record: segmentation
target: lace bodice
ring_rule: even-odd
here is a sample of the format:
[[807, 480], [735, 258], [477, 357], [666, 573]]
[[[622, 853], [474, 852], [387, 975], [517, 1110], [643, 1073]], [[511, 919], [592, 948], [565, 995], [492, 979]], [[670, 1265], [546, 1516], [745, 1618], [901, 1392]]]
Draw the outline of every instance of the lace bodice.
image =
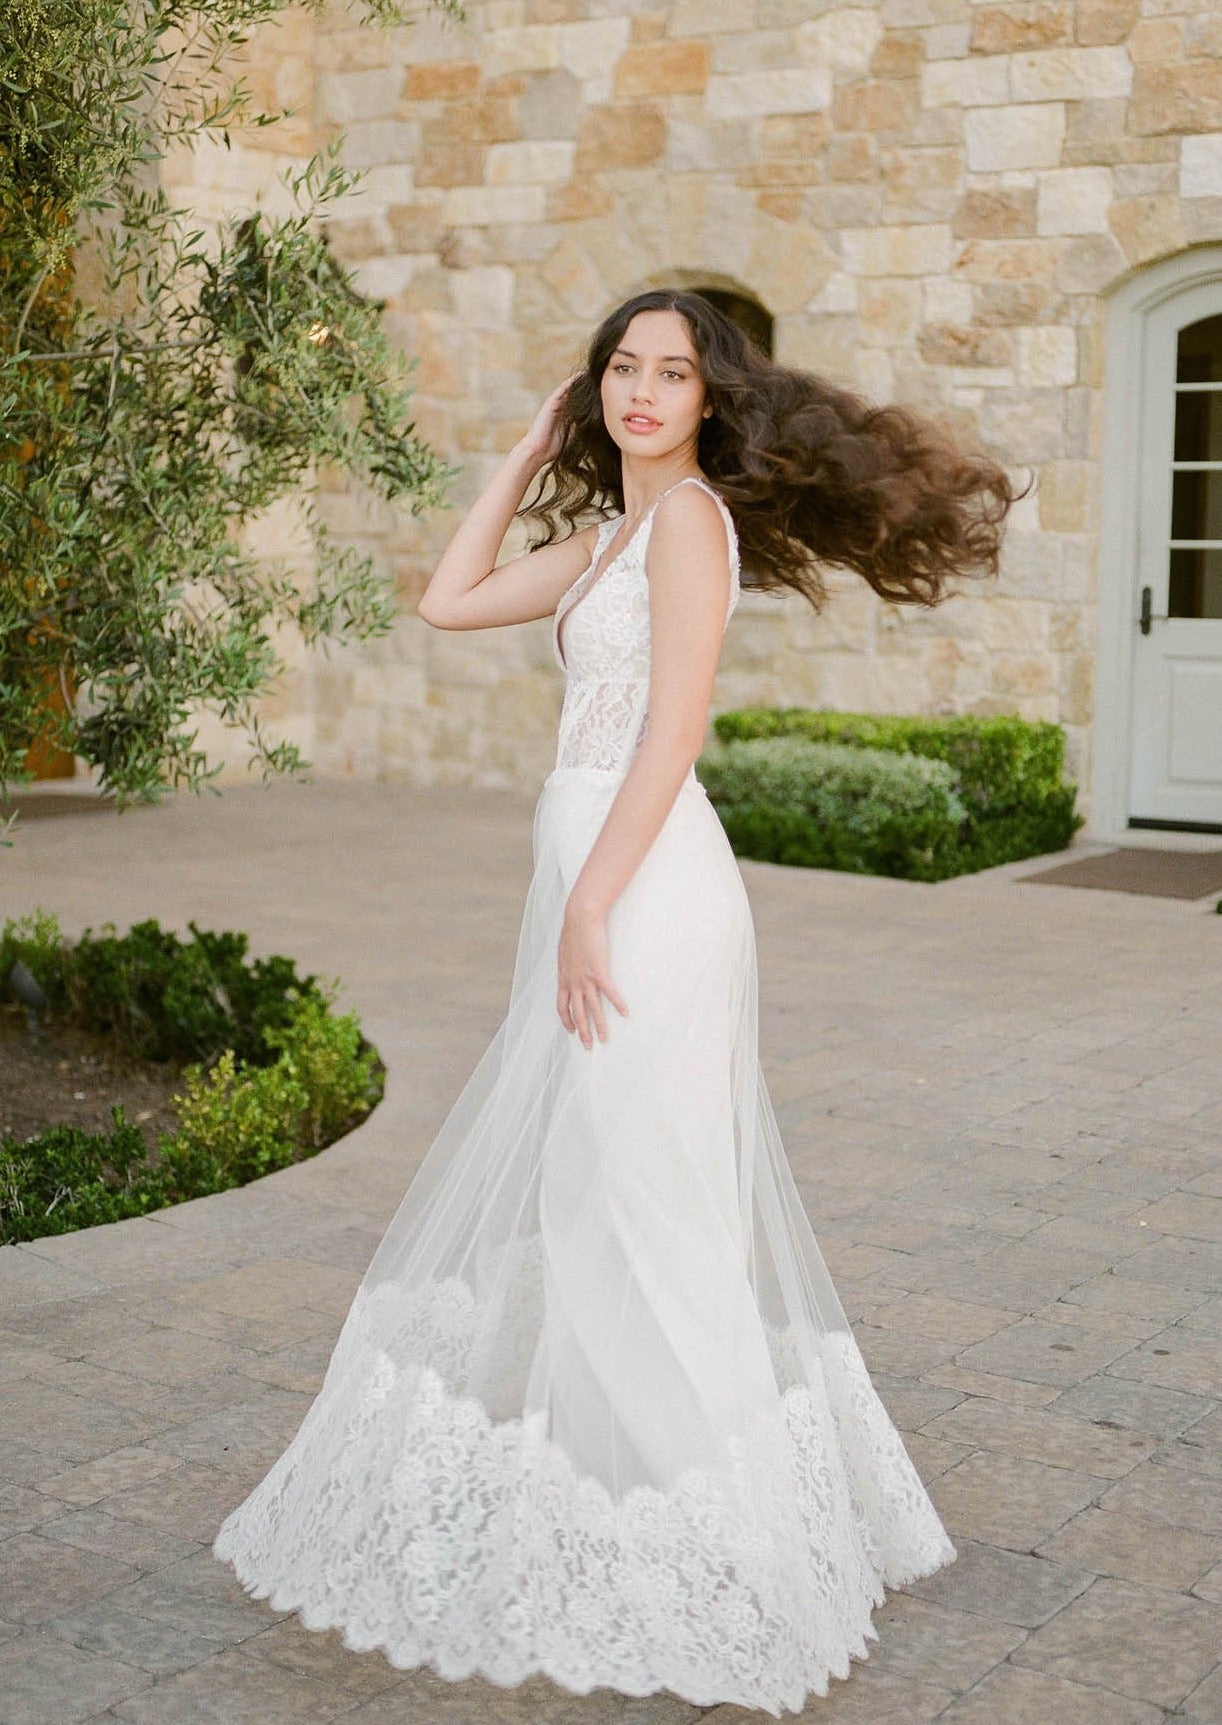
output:
[[737, 604], [740, 590], [737, 536], [729, 510], [712, 486], [698, 475], [689, 475], [656, 498], [628, 542], [597, 576], [601, 557], [625, 517], [618, 515], [601, 524], [589, 565], [562, 597], [553, 620], [553, 648], [558, 665], [565, 674], [565, 693], [559, 727], [556, 766], [618, 771], [626, 767], [647, 732], [650, 665], [650, 619], [646, 556], [654, 513], [662, 499], [684, 483], [696, 483], [715, 498], [726, 525], [730, 548], [731, 590], [725, 624]]

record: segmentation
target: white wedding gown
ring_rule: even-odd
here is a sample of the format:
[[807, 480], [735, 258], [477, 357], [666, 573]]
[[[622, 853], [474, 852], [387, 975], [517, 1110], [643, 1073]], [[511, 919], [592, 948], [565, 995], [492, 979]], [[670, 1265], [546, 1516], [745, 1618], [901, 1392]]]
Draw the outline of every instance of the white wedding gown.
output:
[[[536, 1672], [579, 1694], [603, 1685], [636, 1697], [664, 1689], [699, 1705], [731, 1702], [780, 1716], [866, 1656], [883, 1590], [938, 1570], [956, 1552], [870, 1379], [795, 1189], [758, 1059], [755, 934], [741, 872], [694, 769], [608, 920], [609, 968], [629, 1015], [606, 1006], [608, 1040], [587, 1050], [556, 1013], [556, 953], [565, 900], [647, 724], [650, 635], [645, 553], [653, 512], [595, 581], [599, 560], [623, 517], [602, 524], [592, 562], [560, 601], [551, 638], [566, 683], [557, 761], [536, 802], [529, 887], [506, 1017], [433, 1141], [359, 1287], [318, 1395], [290, 1446], [220, 1529], [214, 1548], [252, 1593], [315, 1629], [338, 1628], [351, 1649], [381, 1649], [393, 1664], [513, 1686]], [[733, 552], [732, 612], [739, 592], [734, 523], [719, 497]]]

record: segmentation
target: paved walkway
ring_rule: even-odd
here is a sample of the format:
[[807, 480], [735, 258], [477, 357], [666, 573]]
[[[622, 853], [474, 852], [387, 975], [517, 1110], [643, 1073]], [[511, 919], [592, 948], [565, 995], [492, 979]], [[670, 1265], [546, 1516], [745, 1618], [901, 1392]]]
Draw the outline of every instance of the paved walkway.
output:
[[[760, 941], [763, 1056], [795, 1173], [871, 1370], [961, 1553], [941, 1575], [888, 1597], [873, 1655], [801, 1717], [828, 1725], [1127, 1725], [1222, 1718], [1222, 1418], [1216, 1402], [1222, 1346], [1222, 920], [1203, 905], [1021, 883], [1047, 859], [935, 887], [744, 863]], [[738, 1725], [765, 1715], [600, 1693], [578, 1700], [540, 1680], [513, 1692], [400, 1672], [252, 1603], [206, 1549], [217, 1524], [281, 1450], [307, 1406], [360, 1273], [426, 1145], [503, 1013], [529, 865], [530, 799], [498, 793], [278, 785], [129, 812], [32, 821], [0, 862], [3, 910], [56, 909], [68, 930], [145, 918], [249, 929], [256, 950], [288, 951], [310, 969], [338, 976], [392, 1069], [386, 1099], [363, 1130], [313, 1161], [250, 1187], [157, 1216], [0, 1251], [0, 1724], [352, 1725], [675, 1725], [698, 1718]]]

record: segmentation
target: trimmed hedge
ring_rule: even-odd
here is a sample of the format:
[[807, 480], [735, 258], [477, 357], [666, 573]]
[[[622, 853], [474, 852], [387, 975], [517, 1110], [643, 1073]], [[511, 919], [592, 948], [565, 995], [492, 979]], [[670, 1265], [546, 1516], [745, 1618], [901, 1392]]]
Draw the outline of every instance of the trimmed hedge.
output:
[[[888, 716], [807, 709], [755, 707], [718, 714], [712, 724], [720, 745], [705, 751], [696, 767], [738, 853], [764, 860], [797, 860], [779, 855], [775, 834], [784, 830], [789, 851], [803, 848], [794, 838], [796, 814], [776, 806], [772, 796], [752, 798], [736, 772], [733, 797], [720, 793], [727, 748], [746, 742], [769, 745], [750, 758], [762, 762], [779, 743], [792, 740], [884, 756], [937, 763], [949, 769], [953, 791], [963, 806], [963, 817], [953, 843], [941, 838], [918, 873], [903, 865], [859, 869], [933, 881], [1065, 848], [1084, 822], [1075, 809], [1076, 785], [1062, 781], [1065, 735], [1060, 725], [1010, 716]], [[839, 818], [823, 791], [822, 801], [803, 818], [822, 822]], [[813, 855], [836, 849], [828, 835], [812, 835], [806, 843]], [[848, 787], [861, 776], [854, 753], [840, 802], [861, 795]], [[909, 849], [920, 860], [930, 848], [930, 838], [919, 828]], [[896, 817], [903, 820], [909, 799], [902, 795]], [[827, 786], [830, 765], [820, 765], [820, 782]], [[887, 795], [882, 779], [875, 795]], [[833, 862], [806, 866], [854, 866]]]
[[[362, 1038], [358, 1017], [331, 1011], [335, 986], [297, 977], [293, 962], [283, 957], [246, 962], [246, 936], [192, 930], [193, 941], [182, 942], [153, 923], [138, 924], [125, 936], [83, 937], [75, 948], [64, 942], [54, 917], [38, 914], [6, 925], [0, 936], [0, 992], [16, 957], [26, 964], [64, 1015], [91, 1029], [103, 1024], [116, 1046], [141, 1055], [151, 1048], [209, 1049], [209, 1057], [186, 1066], [182, 1091], [173, 1097], [180, 1124], [150, 1151], [142, 1135], [115, 1106], [110, 1131], [92, 1133], [64, 1125], [26, 1139], [0, 1138], [0, 1245], [133, 1217], [242, 1184], [314, 1154], [355, 1127], [381, 1099], [384, 1074], [377, 1051]], [[97, 1000], [88, 993], [88, 979], [101, 979]]]
[[967, 811], [956, 792], [954, 771], [943, 762], [850, 746], [818, 743], [796, 736], [731, 742], [701, 762], [700, 776], [737, 854], [782, 863], [935, 881], [951, 873]]

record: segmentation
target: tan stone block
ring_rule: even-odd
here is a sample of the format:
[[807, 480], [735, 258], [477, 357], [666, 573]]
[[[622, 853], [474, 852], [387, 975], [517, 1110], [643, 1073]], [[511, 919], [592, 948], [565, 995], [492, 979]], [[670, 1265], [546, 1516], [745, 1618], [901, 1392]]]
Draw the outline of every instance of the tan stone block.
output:
[[586, 100], [606, 102], [611, 96], [611, 81], [616, 63], [628, 45], [631, 32], [631, 19], [625, 16], [576, 21], [562, 25], [559, 31], [559, 52], [561, 65], [586, 85]]
[[1095, 294], [1108, 287], [1123, 274], [1127, 266], [1126, 255], [1114, 236], [1109, 234], [1083, 236], [1068, 240], [1056, 265], [1054, 280], [1056, 288], [1065, 294]]
[[925, 60], [924, 45], [920, 37], [901, 35], [889, 29], [879, 43], [868, 70], [878, 79], [916, 79]]
[[797, 59], [793, 32], [786, 30], [755, 30], [728, 36], [719, 36], [710, 43], [710, 69], [717, 73], [743, 73], [793, 68]]
[[706, 86], [709, 68], [708, 47], [701, 41], [663, 41], [628, 47], [615, 65], [614, 92], [618, 100], [630, 100], [641, 96], [666, 95], [678, 92], [702, 92]]
[[670, 27], [676, 37], [682, 38], [741, 31], [744, 23], [742, 0], [674, 0], [671, 10]]
[[632, 42], [637, 43], [646, 43], [660, 40], [665, 36], [667, 29], [667, 17], [665, 11], [640, 11], [632, 15]]
[[1010, 98], [1009, 62], [1003, 55], [963, 59], [926, 62], [921, 75], [921, 100], [925, 108], [952, 105], [968, 107], [993, 106], [1006, 103]]
[[1181, 141], [1178, 190], [1184, 198], [1214, 198], [1222, 196], [1222, 133], [1201, 137], [1186, 137]]
[[1011, 88], [1013, 97], [1019, 102], [1030, 102], [1091, 99], [1126, 96], [1132, 87], [1133, 67], [1126, 50], [1119, 46], [1061, 48], [1015, 54], [1010, 61]]
[[464, 128], [460, 130], [449, 117], [458, 111], [457, 103], [445, 115], [424, 120], [421, 127], [421, 148], [414, 164], [414, 175], [417, 186], [457, 186], [477, 184], [482, 181], [487, 147]]
[[595, 106], [584, 113], [578, 138], [575, 166], [578, 175], [622, 168], [649, 166], [659, 161], [665, 149], [666, 133], [665, 119], [661, 109], [654, 104], [636, 103], [629, 107]]
[[837, 259], [819, 231], [799, 222], [792, 223], [761, 213], [746, 262], [745, 277], [757, 286], [763, 301], [779, 316], [797, 312], [807, 305], [837, 268]]
[[[1040, 462], [1064, 457], [1063, 392], [1056, 389], [1015, 389], [995, 393], [982, 404], [980, 416], [981, 432], [993, 451], [1008, 463]], [[1014, 534], [1009, 535], [1007, 544], [1011, 555], [1017, 554], [1021, 543], [1038, 536]], [[1040, 548], [1047, 558], [1050, 548], [1045, 544]]]
[[841, 182], [854, 182], [873, 181], [879, 178], [881, 171], [879, 146], [875, 137], [868, 132], [832, 136], [827, 145], [826, 166], [829, 178]]
[[478, 93], [482, 80], [482, 72], [478, 63], [471, 61], [443, 61], [411, 65], [406, 70], [403, 85], [403, 97], [408, 102], [435, 100], [452, 101], [473, 97]]
[[1200, 198], [1184, 204], [1182, 211], [1186, 240], [1191, 244], [1216, 241], [1222, 233], [1222, 196], [1208, 198]]
[[540, 267], [540, 275], [569, 311], [578, 316], [594, 317], [601, 315], [605, 308], [607, 297], [606, 288], [587, 251], [574, 234], [566, 234]]
[[572, 173], [576, 146], [571, 140], [522, 140], [492, 144], [488, 149], [485, 176], [487, 184], [553, 183], [568, 180]]
[[882, 159], [884, 176], [890, 197], [897, 203], [909, 198], [916, 205], [924, 193], [931, 191], [960, 191], [963, 171], [962, 149], [942, 146], [913, 148], [905, 147], [887, 149]]
[[1056, 692], [1057, 679], [1054, 662], [1048, 657], [1027, 653], [997, 652], [991, 662], [993, 686], [998, 693], [1014, 696], [1044, 695]]
[[757, 206], [762, 212], [789, 223], [795, 223], [803, 213], [804, 204], [801, 192], [791, 188], [775, 188], [758, 191], [756, 199]]
[[1047, 603], [1036, 599], [1006, 597], [994, 591], [981, 609], [981, 641], [992, 651], [1004, 652], [1027, 651], [1046, 648], [1049, 636], [1049, 607]]
[[973, 12], [971, 46], [972, 53], [1000, 55], [1027, 49], [1036, 49], [1073, 41], [1073, 7], [1069, 0], [1040, 0], [1034, 4], [985, 5]]
[[954, 252], [949, 226], [931, 223], [912, 226], [897, 226], [875, 229], [862, 228], [845, 230], [841, 237], [843, 257], [847, 268], [859, 275], [906, 276], [945, 272], [950, 266]]
[[326, 229], [329, 243], [336, 256], [346, 263], [355, 263], [377, 254], [386, 252], [388, 237], [381, 222], [372, 217], [361, 219], [342, 219], [332, 217], [327, 220]]
[[560, 65], [558, 28], [553, 24], [519, 25], [512, 28], [486, 30], [482, 40], [483, 63], [491, 75], [549, 69]]
[[415, 201], [410, 204], [393, 206], [386, 212], [386, 220], [397, 250], [410, 253], [431, 251], [436, 249], [441, 237], [442, 229], [438, 202]]
[[1034, 234], [1036, 214], [1036, 199], [1034, 189], [1027, 187], [992, 187], [968, 190], [964, 195], [954, 217], [953, 230], [957, 238], [1022, 238]]
[[1135, 65], [1152, 64], [1156, 65], [1177, 62], [1184, 57], [1183, 27], [1178, 18], [1144, 18], [1136, 24], [1128, 40], [1127, 49]]
[[1054, 239], [1029, 239], [999, 240], [980, 239], [970, 241], [962, 247], [954, 265], [956, 274], [969, 281], [984, 283], [1000, 281], [1025, 282], [1038, 279], [1056, 265], [1061, 242]]
[[317, 63], [320, 69], [338, 72], [370, 69], [387, 63], [389, 56], [389, 45], [384, 33], [366, 27], [320, 35], [317, 48]]
[[801, 23], [794, 33], [800, 58], [810, 63], [831, 68], [834, 79], [842, 81], [864, 77], [883, 36], [883, 24], [875, 8], [850, 5], [825, 12], [823, 16]]
[[613, 206], [613, 201], [605, 189], [592, 177], [587, 175], [564, 184], [547, 188], [546, 218], [549, 223], [582, 221], [607, 213]]
[[480, 226], [503, 222], [530, 222], [542, 220], [544, 213], [544, 188], [540, 186], [505, 186], [463, 185], [447, 189], [442, 204], [443, 219], [449, 225], [467, 225]]
[[994, 329], [974, 328], [948, 324], [927, 324], [921, 329], [917, 345], [920, 356], [927, 364], [943, 366], [1004, 366], [1010, 361], [1010, 344], [1004, 332]]
[[1077, 0], [1075, 33], [1077, 41], [1083, 45], [1111, 45], [1125, 43], [1140, 12], [1140, 0]]
[[1065, 109], [1061, 103], [1046, 103], [967, 112], [962, 119], [968, 168], [975, 173], [1053, 167], [1059, 164], [1065, 133]]
[[858, 311], [862, 341], [889, 346], [910, 341], [920, 320], [922, 299], [920, 283], [914, 280], [890, 280], [867, 278], [858, 283]]
[[1135, 134], [1190, 134], [1222, 131], [1222, 60], [1155, 66], [1141, 66], [1136, 69], [1128, 118], [1128, 130]]
[[1036, 329], [1019, 329], [1018, 334], [1018, 382], [1030, 388], [1048, 388], [1077, 382], [1077, 331], [1052, 324], [1039, 324]]
[[841, 88], [836, 93], [832, 108], [835, 126], [851, 131], [900, 131], [915, 119], [920, 106], [920, 90], [916, 80], [871, 80]]
[[1139, 264], [1183, 249], [1185, 242], [1184, 226], [1178, 197], [1171, 195], [1121, 200], [1111, 206], [1110, 225], [1130, 264]]
[[828, 108], [831, 98], [831, 74], [826, 68], [803, 67], [736, 74], [718, 74], [710, 77], [706, 92], [707, 115], [710, 120], [764, 117], [768, 115], [811, 112]]
[[1077, 234], [1108, 231], [1108, 214], [1112, 199], [1112, 176], [1105, 167], [1074, 167], [1051, 170], [1038, 175], [1038, 197], [1037, 226], [1041, 235]]
[[752, 173], [748, 176], [751, 183], [810, 184], [819, 178], [819, 165], [832, 137], [831, 119], [826, 113], [767, 116], [762, 122], [759, 154]]
[[[1037, 496], [1040, 524], [1044, 529], [1056, 532], [1085, 533], [1094, 530], [1097, 505], [1098, 475], [1093, 463], [1082, 461], [1051, 461], [1044, 464], [1039, 473]], [[1073, 645], [1077, 642], [1056, 641], [1057, 646]]]

